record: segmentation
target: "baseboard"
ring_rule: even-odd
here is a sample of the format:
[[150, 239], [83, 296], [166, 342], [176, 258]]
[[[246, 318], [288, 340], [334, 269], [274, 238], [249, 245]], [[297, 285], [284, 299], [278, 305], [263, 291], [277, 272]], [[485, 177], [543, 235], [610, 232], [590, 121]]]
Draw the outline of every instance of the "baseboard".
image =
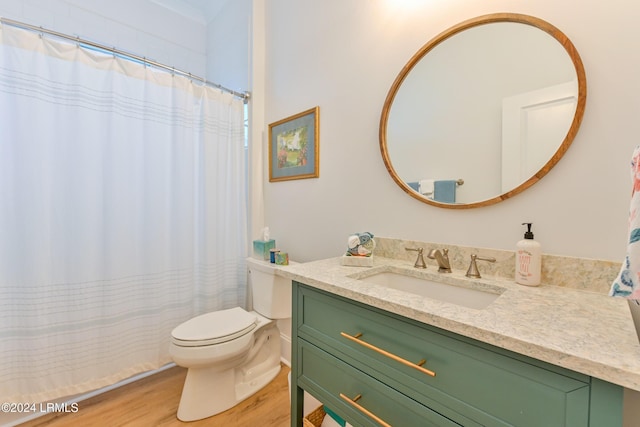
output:
[[291, 365], [291, 341], [290, 337], [285, 335], [282, 332], [280, 336], [281, 338], [281, 362], [290, 367]]

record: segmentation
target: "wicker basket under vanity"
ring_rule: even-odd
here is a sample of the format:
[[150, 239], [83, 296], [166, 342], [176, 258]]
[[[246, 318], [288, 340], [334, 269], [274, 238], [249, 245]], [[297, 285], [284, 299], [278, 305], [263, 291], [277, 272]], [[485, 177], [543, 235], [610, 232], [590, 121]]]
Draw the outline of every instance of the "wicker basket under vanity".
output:
[[321, 427], [321, 426], [326, 414], [324, 410], [322, 405], [313, 411], [308, 414], [303, 419], [303, 426], [306, 427]]

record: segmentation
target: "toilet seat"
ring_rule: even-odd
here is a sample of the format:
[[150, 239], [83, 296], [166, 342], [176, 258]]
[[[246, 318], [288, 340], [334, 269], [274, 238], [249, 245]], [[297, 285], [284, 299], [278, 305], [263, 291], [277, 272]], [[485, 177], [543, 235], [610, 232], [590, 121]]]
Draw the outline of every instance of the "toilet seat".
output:
[[219, 344], [233, 340], [242, 336], [250, 332], [256, 328], [258, 320], [255, 314], [250, 313], [239, 307], [208, 313], [193, 318], [177, 326], [172, 332], [172, 341], [175, 345], [185, 347], [196, 347]]

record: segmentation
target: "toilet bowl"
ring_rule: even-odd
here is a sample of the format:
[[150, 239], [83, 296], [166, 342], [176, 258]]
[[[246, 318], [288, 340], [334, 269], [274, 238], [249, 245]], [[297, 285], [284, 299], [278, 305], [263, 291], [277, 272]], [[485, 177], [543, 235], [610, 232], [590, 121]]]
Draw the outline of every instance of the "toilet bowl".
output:
[[177, 415], [181, 421], [193, 421], [209, 417], [231, 408], [260, 390], [275, 378], [280, 370], [280, 334], [275, 319], [291, 317], [291, 281], [275, 275], [275, 266], [259, 260], [249, 259], [247, 263], [255, 311], [247, 311], [239, 307], [204, 314], [186, 321], [173, 329], [169, 349], [171, 357], [177, 365], [188, 368]]

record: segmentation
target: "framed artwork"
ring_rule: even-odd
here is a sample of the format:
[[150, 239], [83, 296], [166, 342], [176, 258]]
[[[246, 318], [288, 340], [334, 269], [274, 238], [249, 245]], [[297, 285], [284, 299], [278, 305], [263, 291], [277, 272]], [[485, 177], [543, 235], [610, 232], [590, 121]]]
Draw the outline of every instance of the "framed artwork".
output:
[[319, 106], [276, 122], [269, 125], [269, 181], [271, 182], [319, 177]]

